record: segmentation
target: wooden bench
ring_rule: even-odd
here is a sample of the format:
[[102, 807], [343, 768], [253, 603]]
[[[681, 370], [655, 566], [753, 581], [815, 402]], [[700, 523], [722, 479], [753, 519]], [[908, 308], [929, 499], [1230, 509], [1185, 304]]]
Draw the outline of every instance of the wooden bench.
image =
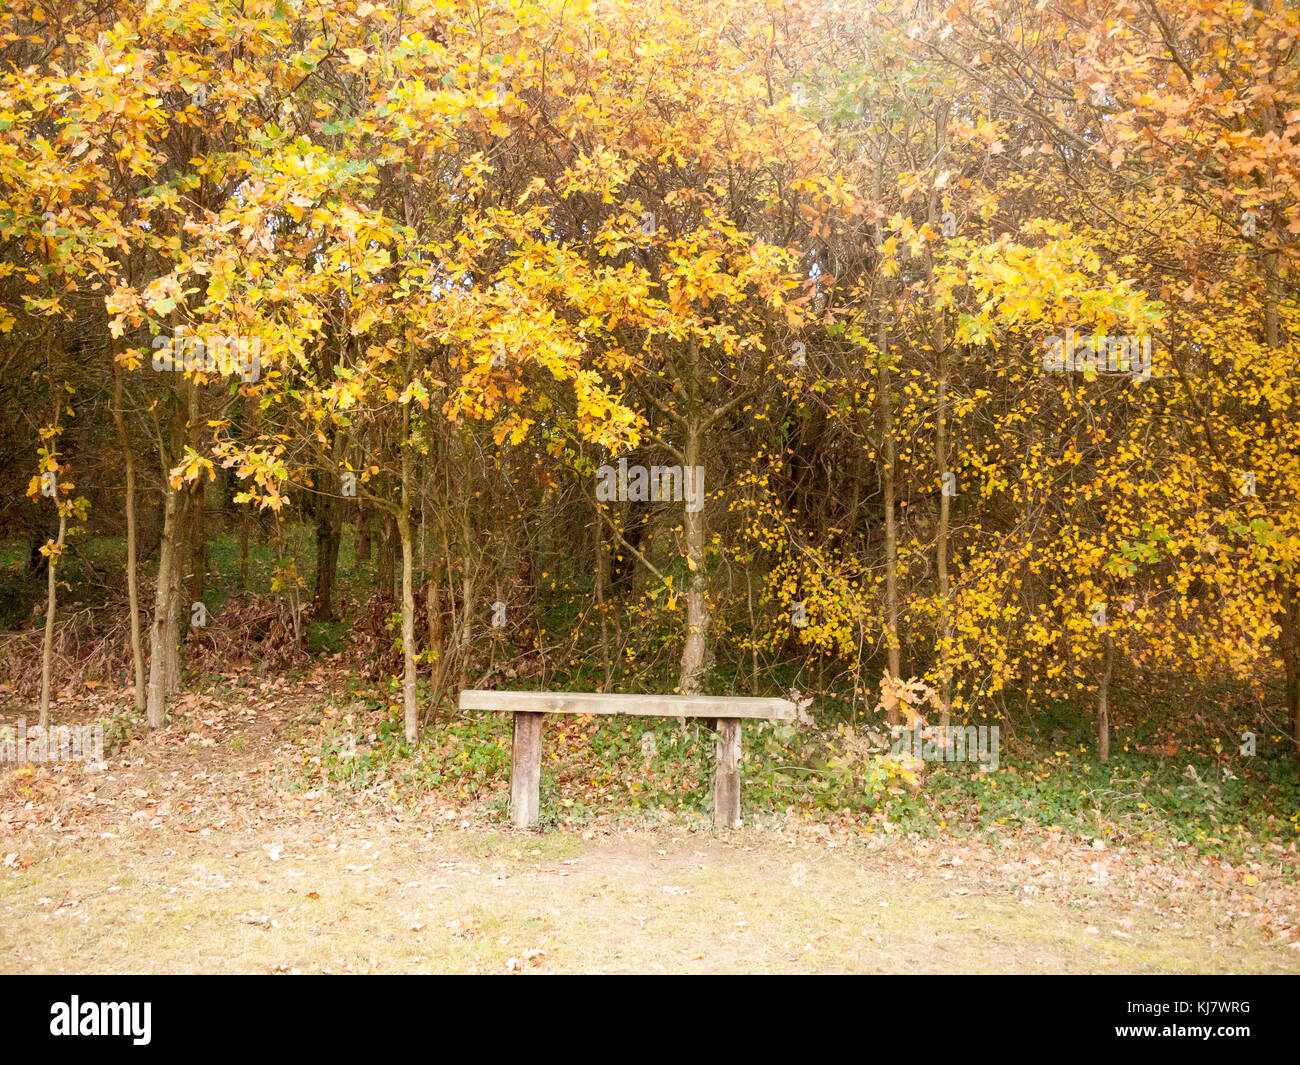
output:
[[513, 726], [510, 811], [512, 822], [521, 829], [534, 825], [539, 817], [539, 790], [543, 717], [548, 713], [717, 718], [716, 765], [714, 787], [714, 822], [721, 827], [740, 827], [740, 789], [741, 719], [793, 720], [795, 704], [778, 698], [695, 696], [628, 695], [587, 693], [463, 690], [459, 697], [459, 709], [513, 713]]

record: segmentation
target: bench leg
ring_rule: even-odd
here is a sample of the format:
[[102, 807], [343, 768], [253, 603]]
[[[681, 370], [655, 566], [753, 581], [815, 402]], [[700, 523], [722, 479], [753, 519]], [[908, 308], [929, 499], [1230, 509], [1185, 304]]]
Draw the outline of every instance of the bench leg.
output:
[[716, 760], [714, 791], [714, 822], [716, 827], [727, 828], [739, 828], [741, 823], [740, 780], [741, 734], [741, 720], [722, 718], [717, 723]]
[[539, 791], [542, 739], [543, 713], [515, 712], [513, 716], [513, 734], [510, 808], [511, 820], [516, 827], [529, 828], [539, 820]]

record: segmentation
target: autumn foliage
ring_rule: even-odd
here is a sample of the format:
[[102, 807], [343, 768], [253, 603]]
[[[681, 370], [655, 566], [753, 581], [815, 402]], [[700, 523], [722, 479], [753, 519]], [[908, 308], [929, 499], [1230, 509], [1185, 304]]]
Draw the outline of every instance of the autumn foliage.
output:
[[[272, 588], [302, 620], [370, 609], [339, 603], [334, 567], [347, 538], [396, 618], [375, 648], [392, 647], [408, 737], [458, 682], [553, 683], [568, 661], [596, 662], [601, 686], [713, 692], [823, 690], [875, 709], [881, 674], [926, 686], [931, 717], [964, 720], [1060, 699], [1094, 720], [1105, 759], [1112, 692], [1181, 691], [1192, 706], [1228, 686], [1256, 694], [1300, 753], [1300, 457], [1297, 446], [1300, 225], [1300, 17], [1291, 5], [1222, 0], [973, 0], [839, 4], [818, 0], [537, 0], [5, 2], [0, 34], [0, 352], [5, 535], [30, 542], [45, 585], [43, 708], [50, 705], [61, 561], [72, 535], [96, 528], [126, 535], [135, 701], [156, 726], [181, 683], [212, 541], [226, 533], [280, 545], [287, 524], [313, 530], [314, 575], [280, 555]], [[705, 505], [597, 498], [597, 468], [616, 461], [703, 469]], [[576, 598], [557, 636], [555, 568], [562, 563]]]

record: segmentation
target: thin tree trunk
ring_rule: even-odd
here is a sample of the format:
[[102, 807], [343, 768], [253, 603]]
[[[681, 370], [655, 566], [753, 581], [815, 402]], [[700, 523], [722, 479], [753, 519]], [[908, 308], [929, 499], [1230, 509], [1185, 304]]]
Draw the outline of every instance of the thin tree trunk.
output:
[[950, 512], [951, 499], [948, 490], [948, 463], [946, 433], [947, 401], [947, 378], [946, 359], [941, 348], [939, 356], [938, 402], [936, 440], [936, 460], [941, 488], [936, 546], [939, 601], [940, 627], [941, 724], [946, 738], [951, 717], [952, 688], [951, 648], [952, 626], [948, 564]]
[[[241, 594], [248, 591], [250, 526], [252, 521], [252, 504], [244, 504], [241, 512], [240, 529], [240, 553], [239, 570], [240, 590]], [[256, 406], [251, 397], [245, 397], [245, 421], [251, 434], [255, 432], [258, 416]]]
[[146, 710], [146, 683], [139, 610], [134, 456], [127, 433], [122, 405], [123, 383], [121, 368], [114, 357], [114, 388], [113, 413], [119, 445], [122, 452], [125, 468], [126, 562], [126, 574], [129, 606], [130, 636], [133, 667], [135, 709], [140, 713]]
[[608, 613], [605, 590], [608, 577], [608, 553], [606, 549], [599, 501], [592, 499], [595, 512], [594, 535], [595, 556], [595, 584], [594, 591], [597, 610], [600, 616], [602, 661], [605, 677], [603, 691], [610, 692], [612, 688], [613, 666], [609, 638]]
[[465, 688], [468, 682], [469, 659], [472, 639], [474, 610], [473, 606], [475, 591], [474, 575], [469, 570], [467, 561], [462, 564], [462, 598], [457, 639], [456, 643], [458, 664], [458, 687]]
[[316, 568], [312, 609], [313, 616], [321, 620], [332, 620], [335, 615], [333, 603], [342, 526], [342, 513], [340, 503], [340, 486], [337, 471], [341, 463], [346, 441], [343, 433], [333, 430], [330, 444], [331, 466], [320, 470], [320, 484], [325, 494], [319, 498], [316, 528]]
[[371, 525], [369, 511], [359, 502], [357, 509], [354, 528], [355, 532], [355, 557], [359, 570], [364, 564], [367, 568], [371, 560]]
[[397, 538], [396, 523], [392, 515], [386, 512], [382, 515], [376, 579], [377, 588], [382, 594], [390, 595], [394, 592], [395, 576], [395, 550]]
[[201, 480], [194, 486], [189, 518], [190, 568], [188, 587], [188, 600], [191, 605], [204, 600], [206, 588], [207, 544], [205, 527], [206, 507], [206, 484]]
[[[886, 316], [882, 308], [879, 317], [877, 343], [878, 352], [877, 381], [881, 438], [883, 455], [882, 484], [884, 503], [886, 570], [886, 632], [890, 675], [900, 680], [901, 656], [898, 627], [897, 562], [897, 526], [895, 512], [895, 467], [896, 461], [892, 404], [892, 388], [888, 362], [889, 337]], [[877, 165], [873, 180], [873, 194], [878, 201], [881, 195], [881, 166]], [[875, 224], [876, 248], [880, 248], [884, 241], [882, 224], [878, 220]], [[900, 723], [898, 711], [894, 708], [888, 714], [891, 725]]]
[[[707, 662], [709, 617], [705, 563], [706, 538], [703, 508], [692, 513], [688, 505], [684, 511], [684, 545], [689, 574], [686, 595], [686, 636], [680, 664], [679, 687], [684, 695], [700, 694]], [[694, 476], [694, 470], [700, 465], [701, 447], [701, 427], [697, 416], [693, 414], [688, 421], [685, 440], [683, 477]]]
[[58, 491], [58, 471], [54, 470], [52, 479], [55, 483], [52, 497], [59, 513], [57, 537], [48, 556], [47, 581], [47, 603], [42, 653], [41, 690], [39, 713], [39, 724], [43, 730], [49, 724], [52, 689], [52, 668], [53, 642], [57, 605], [57, 570], [66, 535], [67, 520]]
[[1284, 696], [1289, 726], [1292, 757], [1300, 762], [1300, 599], [1291, 580], [1284, 576], [1280, 578], [1281, 609], [1275, 615], [1281, 627], [1280, 648], [1285, 671]]
[[[936, 562], [939, 602], [940, 713], [943, 742], [947, 743], [951, 719], [952, 687], [951, 653], [952, 627], [948, 565], [951, 497], [949, 481], [947, 433], [947, 399], [948, 377], [946, 316], [944, 310], [935, 310], [934, 347], [936, 354], [936, 381], [937, 399], [935, 445], [935, 463], [940, 485], [939, 511], [936, 535]], [[936, 142], [939, 155], [946, 149], [945, 136], [947, 103], [936, 107]], [[933, 232], [938, 222], [939, 194], [937, 190], [931, 195], [928, 212], [928, 223]], [[934, 253], [927, 248], [926, 269], [928, 290], [933, 293], [934, 275]]]
[[435, 578], [431, 575], [426, 582], [426, 614], [428, 630], [430, 669], [430, 699], [433, 710], [433, 721], [436, 726], [438, 710], [443, 693], [444, 646], [445, 638], [439, 591]]
[[1109, 692], [1113, 670], [1114, 647], [1112, 638], [1108, 635], [1105, 644], [1103, 673], [1099, 689], [1097, 717], [1099, 758], [1102, 763], [1107, 763], [1109, 759], [1110, 743]]
[[147, 698], [147, 720], [150, 727], [159, 728], [166, 724], [167, 663], [175, 649], [169, 645], [169, 634], [174, 629], [176, 601], [174, 594], [176, 562], [178, 551], [178, 518], [181, 490], [171, 485], [169, 477], [164, 483], [165, 494], [163, 528], [160, 546], [154, 606], [150, 635], [150, 665]]
[[[418, 739], [419, 715], [416, 699], [417, 679], [415, 641], [415, 607], [413, 587], [413, 551], [412, 532], [408, 513], [403, 513], [399, 518], [397, 524], [402, 554], [401, 595], [401, 620], [404, 664], [403, 699], [405, 734], [407, 741], [414, 743]], [[407, 505], [404, 498], [403, 509]]]
[[[683, 508], [683, 548], [689, 573], [686, 588], [686, 629], [679, 674], [679, 689], [686, 695], [700, 694], [708, 662], [708, 633], [710, 624], [705, 563], [706, 535], [703, 506], [692, 512], [689, 502]], [[700, 353], [697, 339], [691, 336], [687, 343], [683, 382], [687, 403], [683, 452], [683, 489], [687, 484], [687, 478], [695, 478], [701, 463], [705, 422], [701, 407]], [[703, 499], [703, 483], [696, 483], [693, 491], [683, 491], [687, 500], [697, 494]]]
[[417, 681], [415, 639], [415, 606], [413, 588], [413, 542], [411, 524], [410, 482], [411, 476], [411, 447], [409, 437], [409, 406], [404, 406], [402, 417], [400, 505], [396, 523], [401, 546], [402, 560], [401, 587], [401, 618], [404, 666], [403, 696], [405, 735], [408, 742], [416, 743], [419, 732], [419, 713], [416, 699]]
[[[202, 582], [194, 583], [195, 577], [202, 574], [202, 566], [196, 566], [189, 585], [190, 596], [186, 596], [186, 558], [194, 562], [195, 522], [199, 522], [198, 539], [202, 540], [202, 523], [203, 483], [201, 479], [181, 485], [176, 544], [173, 573], [172, 607], [168, 614], [167, 651], [165, 680], [167, 694], [174, 694], [181, 689], [181, 648], [190, 628], [193, 604], [199, 601], [192, 593], [201, 588]], [[181, 425], [182, 439], [197, 452], [200, 446], [199, 388], [193, 380], [186, 378], [183, 383], [184, 417]], [[184, 452], [179, 443], [173, 453], [178, 459]]]
[[164, 503], [154, 607], [150, 633], [150, 655], [146, 713], [149, 727], [158, 728], [166, 725], [166, 697], [179, 688], [180, 599], [183, 568], [182, 564], [188, 493], [184, 486], [172, 485], [170, 458], [181, 453], [185, 436], [186, 417], [178, 400], [170, 415], [169, 434], [162, 460]]
[[352, 536], [354, 536], [354, 549], [356, 556], [356, 569], [359, 574], [363, 565], [368, 572], [370, 567], [370, 512], [368, 507], [357, 498], [356, 505], [356, 517], [352, 526]]
[[167, 590], [168, 599], [165, 615], [164, 682], [166, 694], [170, 695], [180, 690], [181, 671], [180, 650], [184, 636], [188, 631], [191, 608], [184, 600], [186, 544], [191, 501], [189, 487], [183, 486], [176, 490], [178, 507], [169, 584]]
[[748, 617], [750, 625], [751, 659], [751, 695], [759, 695], [758, 637], [754, 601], [753, 565], [746, 567]]
[[316, 537], [317, 552], [312, 613], [319, 620], [332, 620], [335, 616], [333, 601], [336, 580], [341, 528], [336, 506], [332, 502], [325, 504], [324, 512], [317, 518]]
[[246, 593], [248, 586], [249, 554], [249, 528], [251, 520], [251, 506], [247, 504], [242, 508], [240, 526], [240, 548], [239, 571], [240, 593]]
[[[475, 547], [468, 497], [462, 495], [460, 541], [461, 599], [456, 642], [458, 670], [458, 687], [465, 688], [468, 682], [468, 674], [473, 627], [475, 587], [477, 574], [471, 564]], [[466, 433], [462, 438], [462, 456], [468, 470], [468, 463], [471, 453], [469, 437]]]

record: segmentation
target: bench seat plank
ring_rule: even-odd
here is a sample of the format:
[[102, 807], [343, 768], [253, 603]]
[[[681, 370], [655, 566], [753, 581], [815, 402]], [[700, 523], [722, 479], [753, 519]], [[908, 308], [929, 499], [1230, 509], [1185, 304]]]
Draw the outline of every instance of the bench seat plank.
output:
[[794, 704], [784, 699], [752, 697], [686, 696], [553, 692], [462, 690], [459, 699], [459, 709], [505, 712], [588, 714], [712, 718], [793, 720], [795, 709]]

